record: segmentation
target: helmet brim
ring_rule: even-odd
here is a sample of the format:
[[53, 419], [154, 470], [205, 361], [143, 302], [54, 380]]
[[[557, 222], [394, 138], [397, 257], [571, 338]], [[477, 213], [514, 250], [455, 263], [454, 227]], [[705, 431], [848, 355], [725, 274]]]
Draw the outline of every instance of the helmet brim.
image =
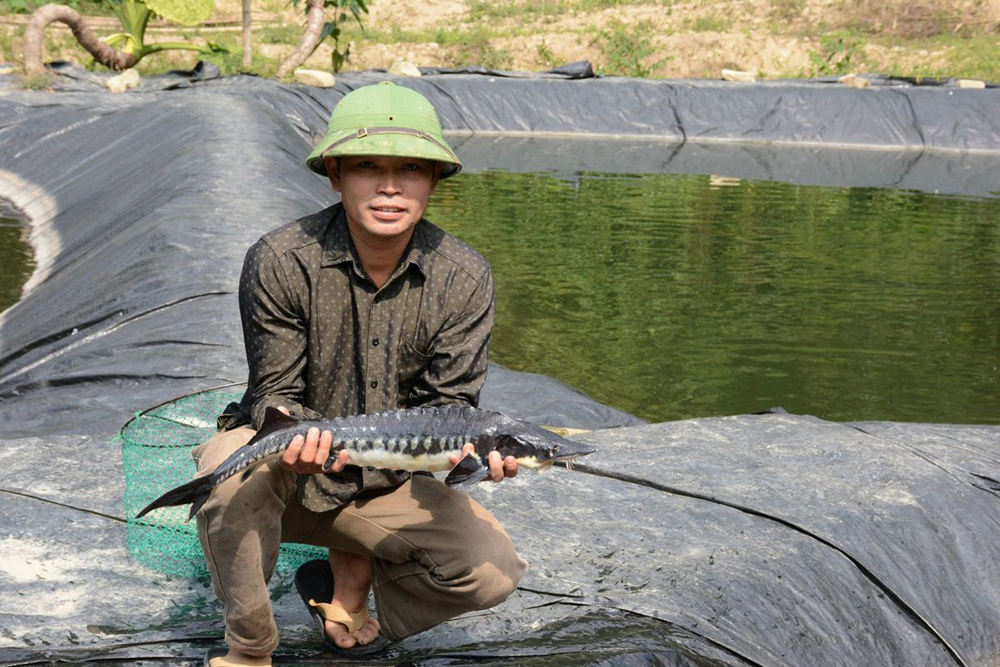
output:
[[442, 167], [440, 178], [447, 178], [459, 173], [462, 167], [460, 160], [450, 148], [436, 143], [425, 137], [414, 134], [394, 133], [378, 133], [358, 136], [358, 132], [329, 133], [307, 158], [306, 163], [311, 170], [319, 174], [328, 175], [325, 162], [326, 158], [370, 155], [374, 156], [407, 157], [426, 159], [440, 163]]

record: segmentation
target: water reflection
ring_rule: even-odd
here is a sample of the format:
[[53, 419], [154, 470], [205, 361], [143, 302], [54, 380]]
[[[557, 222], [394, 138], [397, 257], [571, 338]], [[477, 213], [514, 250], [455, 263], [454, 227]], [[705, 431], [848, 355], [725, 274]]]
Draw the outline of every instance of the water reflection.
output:
[[34, 265], [31, 252], [27, 242], [27, 234], [28, 230], [24, 216], [10, 204], [0, 198], [0, 268], [0, 311], [7, 309], [19, 300], [22, 287], [30, 276]]
[[1000, 423], [1000, 200], [945, 197], [912, 191], [804, 186], [685, 175], [607, 176], [589, 173], [571, 181], [543, 175], [484, 172], [442, 182], [428, 216], [483, 251], [495, 267], [499, 304], [492, 358], [511, 368], [547, 374], [577, 387], [596, 399], [652, 420], [751, 412], [775, 406], [836, 420], [874, 419], [968, 423]]

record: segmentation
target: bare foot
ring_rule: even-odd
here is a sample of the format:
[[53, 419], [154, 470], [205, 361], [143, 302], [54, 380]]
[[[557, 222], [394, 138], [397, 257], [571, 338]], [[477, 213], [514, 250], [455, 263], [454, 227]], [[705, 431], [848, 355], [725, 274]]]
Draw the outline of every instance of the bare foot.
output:
[[209, 667], [271, 667], [272, 663], [270, 656], [252, 656], [230, 648], [228, 652], [225, 656], [212, 658], [209, 663]]
[[[341, 607], [352, 614], [367, 608], [371, 580], [371, 562], [368, 556], [360, 555], [342, 551], [330, 550], [331, 569], [334, 577], [334, 594], [331, 604]], [[344, 648], [350, 648], [356, 645], [367, 645], [376, 640], [380, 633], [380, 625], [376, 619], [368, 618], [360, 629], [351, 634], [345, 625], [327, 620], [325, 626], [327, 633], [337, 646]]]
[[380, 627], [377, 619], [369, 617], [363, 626], [352, 635], [347, 632], [347, 628], [342, 624], [333, 622], [328, 620], [325, 624], [326, 632], [334, 642], [338, 646], [345, 649], [354, 647], [356, 645], [365, 645], [369, 644], [377, 639], [380, 633]]

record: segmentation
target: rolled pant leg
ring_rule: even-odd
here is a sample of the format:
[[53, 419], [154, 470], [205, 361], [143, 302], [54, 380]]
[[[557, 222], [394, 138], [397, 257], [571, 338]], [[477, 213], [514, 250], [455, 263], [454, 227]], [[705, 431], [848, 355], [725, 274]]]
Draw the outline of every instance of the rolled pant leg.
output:
[[415, 475], [407, 483], [387, 494], [350, 503], [341, 510], [313, 515], [313, 521], [290, 517], [287, 526], [297, 532], [312, 523], [311, 535], [297, 534], [295, 540], [373, 556], [373, 589], [383, 632], [391, 639], [398, 640], [422, 631], [463, 613], [492, 607], [509, 597], [529, 565], [516, 554], [512, 542], [495, 518], [465, 493], [448, 487], [429, 476]]
[[[244, 483], [237, 474], [217, 487], [197, 514], [198, 533], [217, 597], [223, 602], [227, 644], [250, 655], [268, 655], [279, 645], [279, 635], [273, 616], [267, 585], [277, 563], [282, 533], [281, 522], [286, 505], [295, 500], [296, 476], [283, 470], [274, 462], [257, 469]], [[254, 430], [244, 427], [217, 434], [192, 451], [200, 474], [207, 474], [254, 435]]]

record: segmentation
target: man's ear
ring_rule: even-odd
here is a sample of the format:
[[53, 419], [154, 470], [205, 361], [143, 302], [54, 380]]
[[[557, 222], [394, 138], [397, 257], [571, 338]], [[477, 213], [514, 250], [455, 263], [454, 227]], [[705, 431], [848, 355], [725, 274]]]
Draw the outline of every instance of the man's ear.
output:
[[341, 192], [340, 182], [341, 183], [338, 158], [332, 157], [327, 157], [324, 161], [329, 180], [333, 189], [337, 192]]
[[443, 170], [443, 166], [441, 162], [435, 161], [433, 170], [432, 183], [430, 194], [434, 193], [437, 185], [440, 180], [441, 174]]

